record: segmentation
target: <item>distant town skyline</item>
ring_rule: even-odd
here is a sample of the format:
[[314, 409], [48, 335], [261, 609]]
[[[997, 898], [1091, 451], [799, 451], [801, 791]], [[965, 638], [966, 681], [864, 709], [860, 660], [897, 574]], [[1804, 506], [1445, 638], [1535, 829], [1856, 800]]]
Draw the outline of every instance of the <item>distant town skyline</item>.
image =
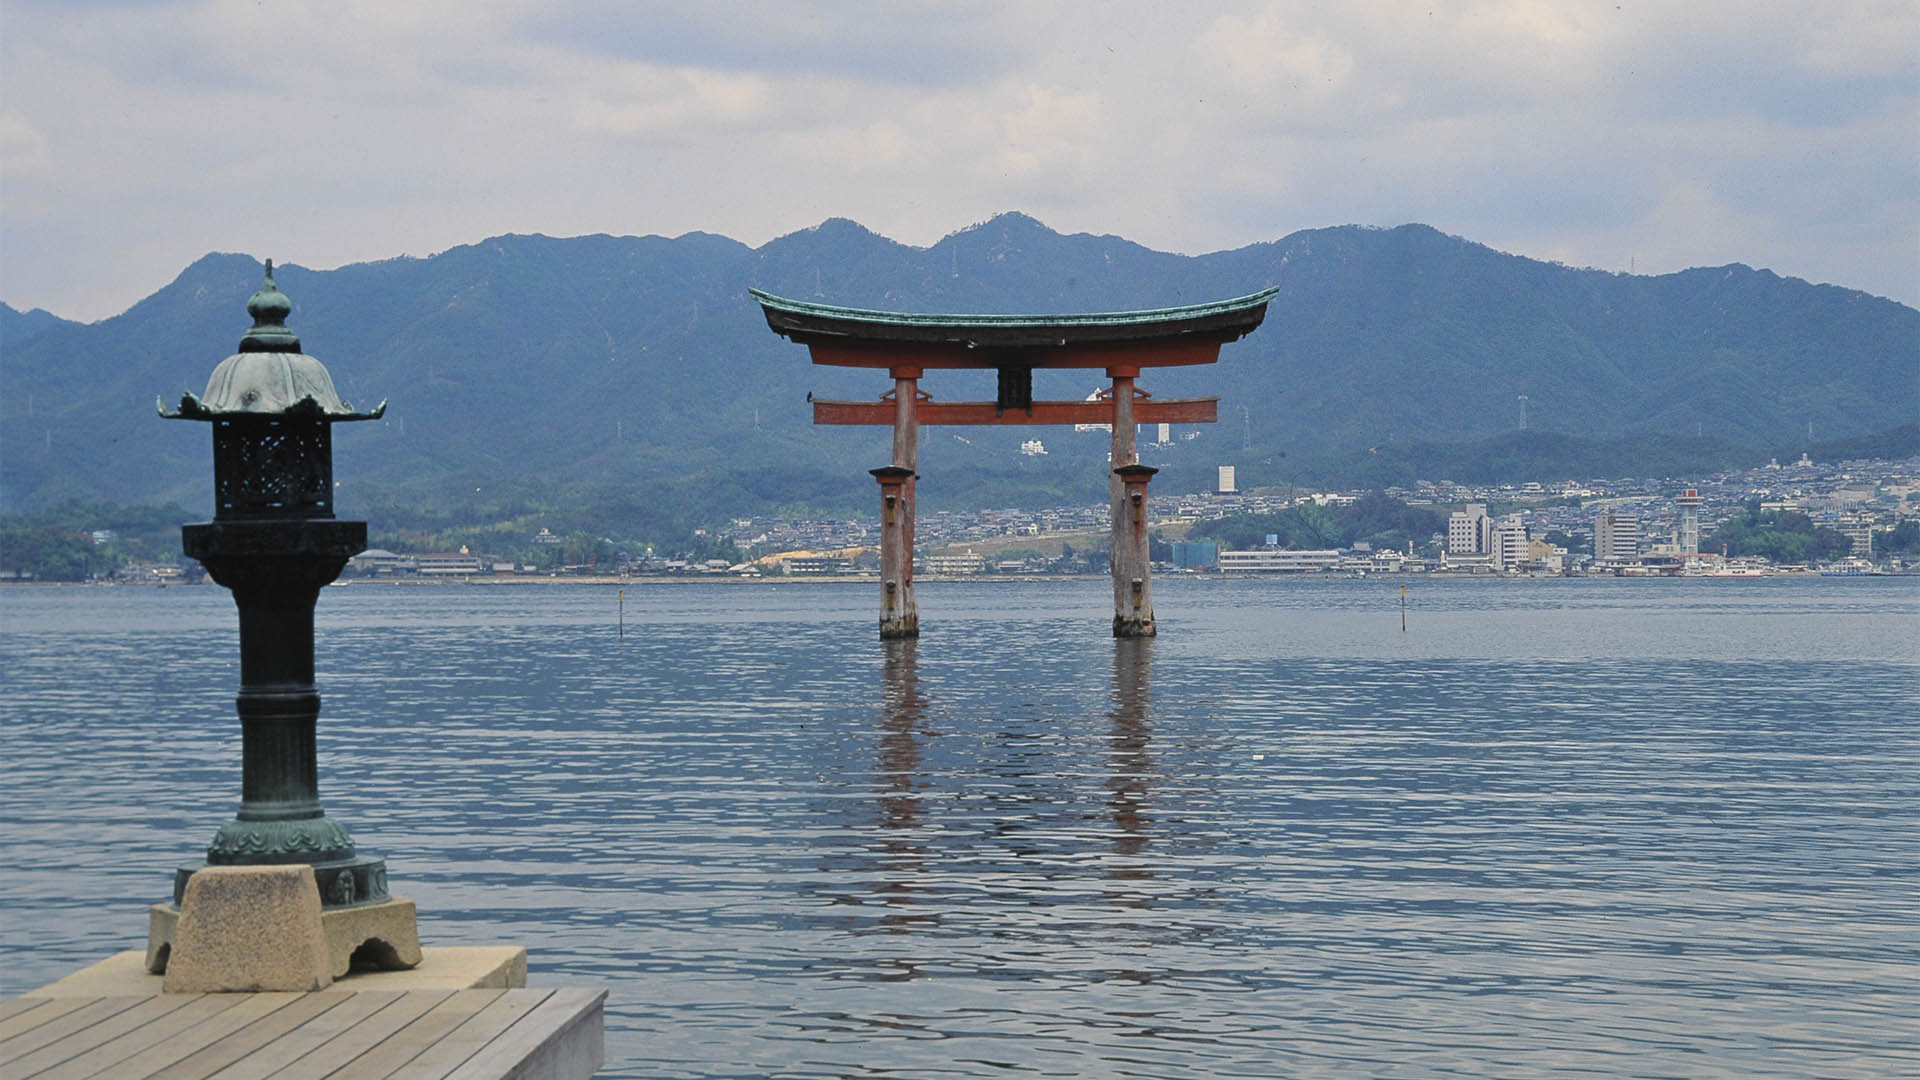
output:
[[317, 268], [439, 251], [502, 233], [724, 234], [754, 246], [837, 215], [918, 246], [1006, 210], [1023, 210], [1059, 231], [1115, 234], [1157, 249], [1193, 254], [1275, 239], [1305, 227], [1420, 222], [1517, 255], [1646, 274], [1735, 261], [1919, 304], [1920, 17], [1910, 3], [1758, 2], [1663, 5], [1513, 1], [1471, 5], [828, 3], [797, 5], [505, 0], [484, 4], [233, 4], [210, 0], [128, 0], [97, 4], [11, 0], [0, 14], [0, 166], [7, 196], [0, 222], [0, 300], [90, 322], [127, 309], [207, 251], [237, 251]]

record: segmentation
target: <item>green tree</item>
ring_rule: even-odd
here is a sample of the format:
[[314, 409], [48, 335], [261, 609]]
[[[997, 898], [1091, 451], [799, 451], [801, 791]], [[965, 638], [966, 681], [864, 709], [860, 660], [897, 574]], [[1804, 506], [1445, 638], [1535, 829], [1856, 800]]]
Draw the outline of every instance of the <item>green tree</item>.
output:
[[694, 563], [723, 558], [731, 565], [744, 561], [747, 556], [734, 543], [723, 536], [704, 529], [694, 531], [686, 540], [686, 558]]
[[1409, 540], [1423, 544], [1432, 533], [1444, 530], [1444, 520], [1436, 511], [1414, 507], [1375, 490], [1344, 506], [1319, 506], [1309, 501], [1297, 503], [1275, 513], [1233, 515], [1197, 525], [1188, 535], [1194, 539], [1214, 539], [1227, 549], [1245, 550], [1264, 546], [1266, 535], [1275, 535], [1281, 548], [1289, 550], [1345, 548], [1363, 539], [1377, 547], [1403, 548]]
[[112, 566], [97, 548], [90, 534], [53, 528], [11, 525], [0, 528], [0, 569], [29, 575], [42, 581], [84, 581], [108, 572]]
[[1874, 535], [1874, 550], [1880, 554], [1896, 554], [1909, 555], [1920, 551], [1920, 519], [1907, 519], [1897, 524], [1892, 530]]
[[1796, 512], [1763, 512], [1756, 502], [1749, 503], [1745, 510], [1724, 520], [1716, 530], [1701, 542], [1706, 551], [1724, 550], [1729, 556], [1761, 556], [1777, 563], [1800, 563], [1829, 561], [1843, 557], [1851, 550], [1851, 539], [1837, 530], [1816, 526], [1807, 514]]

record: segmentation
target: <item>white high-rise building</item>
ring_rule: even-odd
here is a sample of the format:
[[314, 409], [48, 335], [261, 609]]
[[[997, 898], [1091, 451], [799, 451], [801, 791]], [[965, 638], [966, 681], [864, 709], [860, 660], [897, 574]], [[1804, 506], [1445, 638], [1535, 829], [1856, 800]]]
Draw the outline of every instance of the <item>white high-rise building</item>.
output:
[[1638, 558], [1639, 522], [1636, 515], [1603, 513], [1597, 516], [1595, 524], [1595, 560], [1601, 562], [1628, 562]]
[[[1074, 424], [1074, 430], [1081, 433], [1102, 432], [1111, 432], [1111, 424]], [[1096, 386], [1083, 400], [1090, 403], [1103, 400], [1103, 389]]]
[[1172, 440], [1171, 431], [1171, 425], [1168, 423], [1159, 423], [1157, 426], [1157, 444], [1162, 446], [1171, 444]]
[[1869, 559], [1873, 557], [1872, 535], [1873, 521], [1871, 515], [1859, 514], [1843, 519], [1835, 524], [1837, 528], [1853, 542], [1849, 555]]
[[1516, 572], [1529, 556], [1529, 539], [1528, 530], [1520, 514], [1508, 514], [1492, 528], [1489, 547], [1493, 569], [1497, 572]]
[[1492, 534], [1492, 523], [1483, 504], [1469, 504], [1463, 510], [1453, 512], [1449, 517], [1447, 553], [1453, 555], [1476, 555], [1489, 553]]
[[1236, 481], [1236, 471], [1235, 466], [1227, 465], [1218, 466], [1216, 493], [1221, 494], [1237, 494]]

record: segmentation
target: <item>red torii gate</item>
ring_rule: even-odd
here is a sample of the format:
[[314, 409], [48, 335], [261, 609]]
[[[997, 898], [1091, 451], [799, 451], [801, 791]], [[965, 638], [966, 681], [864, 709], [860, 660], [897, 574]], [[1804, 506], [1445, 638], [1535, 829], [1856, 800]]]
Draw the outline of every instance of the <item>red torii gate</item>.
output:
[[[813, 400], [814, 424], [893, 426], [892, 464], [872, 471], [882, 488], [882, 638], [918, 637], [918, 617], [911, 583], [919, 425], [1110, 424], [1112, 431], [1110, 498], [1112, 515], [1110, 559], [1115, 603], [1113, 635], [1141, 638], [1155, 634], [1148, 556], [1147, 487], [1156, 469], [1138, 464], [1135, 429], [1140, 423], [1206, 423], [1216, 421], [1218, 398], [1155, 399], [1134, 385], [1143, 368], [1215, 363], [1221, 346], [1258, 328], [1276, 289], [1207, 304], [1114, 313], [1043, 315], [920, 314], [857, 309], [795, 301], [750, 288], [774, 333], [808, 346], [814, 364], [888, 369], [895, 388], [869, 402]], [[994, 369], [999, 373], [996, 400], [989, 402], [936, 402], [917, 385], [929, 369]], [[1103, 369], [1113, 385], [1102, 401], [1034, 401], [1033, 370], [1039, 369]]]

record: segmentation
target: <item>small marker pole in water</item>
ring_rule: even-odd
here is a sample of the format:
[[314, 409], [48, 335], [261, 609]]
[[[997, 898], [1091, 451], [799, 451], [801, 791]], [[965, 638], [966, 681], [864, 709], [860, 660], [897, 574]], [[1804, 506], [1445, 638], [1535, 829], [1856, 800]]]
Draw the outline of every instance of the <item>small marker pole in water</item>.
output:
[[1406, 612], [1406, 587], [1404, 582], [1401, 587], [1401, 603], [1402, 629], [1403, 633], [1407, 631]]
[[624, 639], [624, 588], [618, 589], [619, 633], [619, 637]]

